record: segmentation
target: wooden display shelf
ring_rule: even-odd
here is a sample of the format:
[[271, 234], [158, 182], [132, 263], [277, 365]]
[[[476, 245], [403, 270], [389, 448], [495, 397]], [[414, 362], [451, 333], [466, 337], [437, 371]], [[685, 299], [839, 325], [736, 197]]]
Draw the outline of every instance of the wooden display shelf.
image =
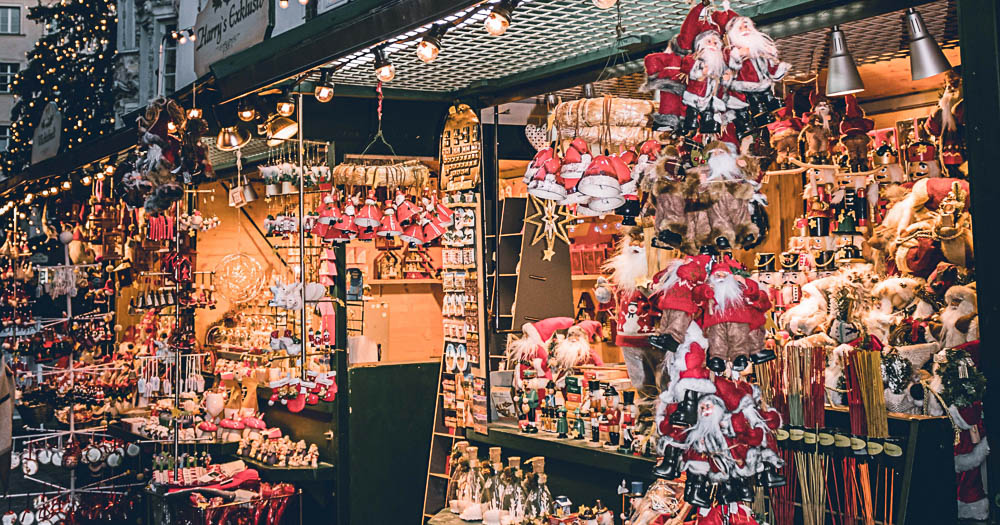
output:
[[383, 286], [386, 285], [397, 285], [420, 284], [426, 284], [431, 285], [438, 284], [438, 285], [442, 284], [442, 279], [373, 279], [366, 282], [368, 283], [366, 284]]
[[243, 461], [249, 466], [259, 471], [262, 480], [272, 482], [281, 482], [326, 481], [334, 479], [334, 466], [325, 462], [319, 462], [315, 469], [310, 466], [302, 467], [279, 467], [270, 465], [242, 456], [237, 456], [237, 458]]
[[[180, 445], [183, 447], [195, 446], [200, 450], [207, 450], [217, 462], [223, 457], [235, 456], [239, 442], [224, 442], [201, 440], [194, 441], [180, 441]], [[106, 432], [111, 436], [128, 442], [139, 441], [150, 441], [150, 438], [132, 432], [120, 423], [112, 422], [107, 427]], [[148, 443], [151, 449], [154, 443]]]
[[449, 509], [445, 508], [435, 514], [425, 514], [424, 517], [429, 518], [428, 525], [472, 525], [481, 524], [483, 521], [465, 521], [460, 518], [459, 515], [452, 513]]
[[574, 281], [595, 281], [599, 279], [603, 275], [599, 274], [575, 274], [570, 278]]
[[586, 445], [590, 441], [557, 438], [556, 434], [543, 432], [532, 434], [523, 433], [516, 426], [502, 423], [490, 423], [487, 435], [472, 432], [468, 432], [468, 440], [501, 447], [507, 450], [523, 451], [533, 456], [537, 455], [552, 459], [615, 472], [625, 475], [645, 479], [651, 478], [651, 471], [656, 459], [627, 454]]

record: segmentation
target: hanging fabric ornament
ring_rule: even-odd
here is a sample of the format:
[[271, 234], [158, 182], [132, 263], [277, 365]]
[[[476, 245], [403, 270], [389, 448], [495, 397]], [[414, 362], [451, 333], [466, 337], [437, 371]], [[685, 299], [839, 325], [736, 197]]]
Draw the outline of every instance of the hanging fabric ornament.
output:
[[404, 227], [410, 224], [410, 222], [414, 220], [416, 214], [420, 211], [418, 207], [408, 199], [406, 197], [402, 192], [397, 192], [396, 199], [396, 219], [399, 224]]
[[391, 205], [391, 201], [386, 201], [385, 206], [382, 212], [382, 219], [377, 234], [383, 237], [395, 237], [402, 234], [402, 230], [396, 220], [396, 209]]
[[374, 190], [370, 190], [367, 196], [364, 204], [357, 213], [354, 220], [355, 224], [367, 232], [373, 232], [380, 224], [382, 213], [376, 205], [375, 194]]
[[409, 225], [405, 227], [403, 233], [399, 237], [401, 241], [416, 245], [421, 245], [425, 242], [424, 238], [423, 227], [416, 221], [411, 221]]
[[442, 236], [445, 230], [435, 222], [425, 217], [422, 221], [423, 225], [424, 243], [430, 243]]

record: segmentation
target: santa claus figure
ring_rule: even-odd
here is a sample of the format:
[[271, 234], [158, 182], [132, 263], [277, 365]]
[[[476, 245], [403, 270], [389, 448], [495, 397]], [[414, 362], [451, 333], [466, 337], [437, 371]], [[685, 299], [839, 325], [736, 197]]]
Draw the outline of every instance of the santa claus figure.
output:
[[941, 347], [947, 349], [954, 348], [979, 339], [977, 296], [975, 287], [955, 285], [949, 288], [945, 294], [945, 307], [940, 313], [941, 323], [930, 326], [930, 331]]
[[534, 425], [535, 411], [539, 399], [544, 398], [547, 384], [553, 379], [552, 372], [549, 366], [549, 356], [548, 347], [558, 330], [565, 330], [574, 325], [574, 319], [567, 317], [555, 317], [532, 323], [525, 323], [522, 327], [522, 337], [511, 342], [507, 348], [507, 363], [514, 369], [513, 386], [516, 398], [523, 399], [521, 405], [528, 405], [530, 409], [522, 411], [522, 430], [538, 432]]
[[961, 76], [953, 70], [946, 73], [945, 87], [937, 107], [924, 124], [924, 129], [931, 135], [937, 137], [941, 152], [941, 159], [950, 177], [965, 177], [961, 168], [965, 161], [965, 134], [964, 101], [961, 92]]
[[750, 363], [751, 357], [756, 364], [775, 358], [773, 352], [764, 348], [766, 312], [771, 308], [770, 300], [755, 280], [738, 276], [735, 272], [740, 271], [739, 265], [726, 257], [713, 265], [706, 283], [696, 288], [695, 295], [701, 303], [703, 313], [701, 325], [709, 343], [710, 358], [708, 362], [708, 368], [718, 373], [726, 369], [725, 361], [731, 362], [734, 370], [739, 371], [745, 369]]
[[672, 261], [668, 266], [666, 271], [654, 286], [655, 292], [651, 298], [655, 303], [661, 314], [657, 334], [649, 339], [654, 346], [661, 348], [668, 348], [683, 341], [699, 307], [692, 294], [694, 288], [703, 283], [707, 275], [706, 267], [710, 264], [711, 256], [701, 255]]
[[751, 19], [728, 11], [731, 15], [725, 25], [728, 42], [728, 67], [737, 72], [729, 87], [745, 96], [755, 127], [760, 127], [775, 121], [770, 112], [777, 111], [782, 104], [772, 93], [772, 85], [783, 78], [790, 68], [790, 64], [779, 61], [776, 44], [769, 36], [757, 30]]
[[727, 106], [724, 98], [723, 78], [727, 71], [727, 66], [721, 28], [715, 20], [719, 15], [701, 2], [693, 6], [682, 25], [676, 39], [677, 46], [688, 54], [682, 59], [681, 72], [688, 77], [681, 100], [687, 106], [682, 131], [699, 131], [704, 134], [714, 134], [720, 132]]
[[651, 53], [644, 58], [644, 63], [647, 79], [640, 91], [647, 91], [658, 90], [659, 104], [658, 112], [653, 115], [653, 120], [656, 130], [671, 132], [679, 129], [685, 114], [685, 108], [682, 98], [685, 88], [682, 67], [683, 57], [674, 52], [670, 45], [663, 53]]
[[570, 374], [575, 367], [589, 365], [604, 366], [600, 353], [590, 344], [599, 338], [602, 327], [601, 323], [591, 320], [585, 320], [569, 328], [565, 337], [559, 340], [555, 345], [550, 363], [555, 370], [554, 374], [557, 384], [561, 384], [565, 377]]
[[705, 395], [699, 399], [696, 424], [688, 429], [685, 435], [682, 468], [687, 474], [684, 495], [685, 501], [697, 507], [710, 508], [714, 500], [713, 490], [715, 483], [727, 480], [736, 467], [736, 463], [730, 451], [730, 443], [722, 427], [728, 424], [725, 405], [721, 398], [715, 395]]
[[803, 115], [802, 119], [805, 125], [800, 134], [800, 141], [805, 143], [805, 157], [808, 162], [814, 164], [830, 164], [830, 149], [837, 129], [834, 125], [835, 117], [832, 107], [826, 97], [811, 90], [809, 97], [811, 108], [810, 112]]
[[794, 106], [794, 93], [790, 91], [786, 96], [785, 106], [779, 109], [774, 113], [775, 121], [767, 125], [770, 137], [770, 144], [777, 154], [775, 162], [780, 168], [788, 168], [792, 167], [789, 159], [799, 159], [799, 135], [802, 129], [802, 120], [795, 115]]
[[637, 230], [620, 240], [617, 254], [606, 262], [604, 268], [611, 271], [611, 282], [600, 279], [594, 294], [601, 310], [615, 310], [617, 332], [615, 344], [622, 349], [630, 380], [639, 393], [640, 405], [651, 402], [666, 385], [659, 373], [664, 356], [664, 350], [653, 348], [648, 341], [653, 333], [660, 314], [650, 300], [651, 292], [647, 257], [641, 230]]

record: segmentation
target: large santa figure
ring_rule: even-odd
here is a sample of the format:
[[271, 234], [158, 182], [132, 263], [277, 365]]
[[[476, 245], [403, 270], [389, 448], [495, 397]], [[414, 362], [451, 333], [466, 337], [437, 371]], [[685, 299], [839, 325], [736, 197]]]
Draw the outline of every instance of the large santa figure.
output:
[[525, 323], [522, 327], [522, 337], [511, 342], [507, 348], [507, 354], [508, 362], [515, 366], [513, 384], [516, 389], [523, 390], [536, 390], [540, 397], [544, 396], [546, 384], [552, 379], [552, 373], [549, 367], [549, 355], [548, 348], [557, 331], [567, 329], [574, 325], [574, 319], [567, 317], [554, 317], [531, 323]]
[[568, 329], [565, 337], [561, 339], [555, 344], [550, 361], [551, 365], [555, 370], [555, 382], [561, 386], [566, 376], [570, 374], [575, 367], [587, 365], [603, 366], [604, 362], [599, 352], [590, 344], [599, 339], [602, 326], [598, 321], [590, 320], [584, 320]]
[[752, 20], [748, 17], [737, 15], [728, 9], [715, 18], [728, 18], [724, 26], [729, 45], [728, 50], [728, 66], [737, 73], [731, 82], [730, 88], [745, 97], [753, 123], [758, 128], [774, 121], [771, 113], [781, 108], [781, 102], [772, 93], [773, 83], [782, 80], [790, 68], [790, 64], [779, 61], [777, 48], [770, 36], [757, 30]]
[[681, 62], [681, 71], [687, 78], [682, 102], [687, 106], [682, 131], [699, 131], [703, 134], [715, 134], [721, 131], [721, 124], [725, 124], [725, 114], [727, 107], [723, 82], [728, 69], [720, 24], [716, 21], [721, 12], [710, 9], [701, 2], [692, 7], [682, 25], [676, 38], [676, 47], [678, 52], [686, 54]]
[[615, 344], [622, 349], [630, 381], [639, 393], [640, 405], [648, 410], [648, 405], [666, 385], [665, 379], [660, 372], [665, 350], [651, 347], [649, 339], [653, 334], [660, 314], [650, 299], [652, 293], [646, 251], [641, 230], [637, 230], [620, 241], [617, 254], [608, 260], [604, 268], [611, 271], [611, 282], [599, 280], [595, 293], [600, 310], [614, 310], [617, 330]]
[[695, 289], [694, 294], [702, 304], [701, 326], [709, 342], [708, 368], [718, 373], [726, 369], [725, 361], [731, 362], [735, 371], [746, 369], [752, 358], [755, 363], [767, 362], [775, 357], [773, 351], [766, 349], [764, 345], [766, 314], [772, 306], [766, 292], [762, 290], [756, 281], [736, 274], [741, 271], [738, 263], [728, 258], [724, 258], [713, 264], [707, 281]]

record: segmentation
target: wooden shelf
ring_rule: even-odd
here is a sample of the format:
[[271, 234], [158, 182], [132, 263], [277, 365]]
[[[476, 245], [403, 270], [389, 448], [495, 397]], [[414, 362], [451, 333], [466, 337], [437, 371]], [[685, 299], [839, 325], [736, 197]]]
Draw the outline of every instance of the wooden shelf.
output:
[[571, 277], [573, 281], [595, 281], [599, 279], [603, 275], [599, 274], [575, 274]]
[[374, 279], [367, 281], [367, 284], [383, 286], [386, 285], [399, 285], [422, 284], [432, 285], [437, 284], [442, 284], [442, 280], [438, 279]]
[[279, 467], [270, 465], [242, 456], [237, 456], [237, 458], [243, 461], [248, 465], [259, 471], [262, 479], [266, 481], [275, 482], [320, 481], [334, 480], [334, 466], [325, 462], [319, 462], [315, 469], [310, 466], [304, 467]]
[[468, 433], [467, 439], [478, 442], [511, 450], [516, 450], [557, 460], [615, 472], [628, 476], [644, 479], [652, 479], [651, 471], [656, 459], [626, 454], [587, 445], [588, 440], [561, 439], [552, 433], [541, 432], [534, 434], [523, 433], [516, 426], [500, 423], [490, 423], [488, 427], [488, 434], [484, 435], [474, 432]]
[[438, 513], [433, 515], [429, 514], [425, 514], [424, 517], [430, 518], [427, 525], [474, 525], [481, 524], [483, 521], [465, 521], [460, 518], [459, 515], [452, 513], [448, 508], [444, 508]]
[[[264, 385], [258, 385], [258, 403], [262, 410], [267, 410], [267, 409], [288, 411], [287, 406], [282, 404], [278, 401], [273, 406], [267, 404], [273, 392], [271, 388]], [[317, 404], [313, 405], [306, 404], [303, 409], [303, 412], [308, 412], [333, 415], [336, 414], [336, 402], [327, 402], [320, 400]]]

